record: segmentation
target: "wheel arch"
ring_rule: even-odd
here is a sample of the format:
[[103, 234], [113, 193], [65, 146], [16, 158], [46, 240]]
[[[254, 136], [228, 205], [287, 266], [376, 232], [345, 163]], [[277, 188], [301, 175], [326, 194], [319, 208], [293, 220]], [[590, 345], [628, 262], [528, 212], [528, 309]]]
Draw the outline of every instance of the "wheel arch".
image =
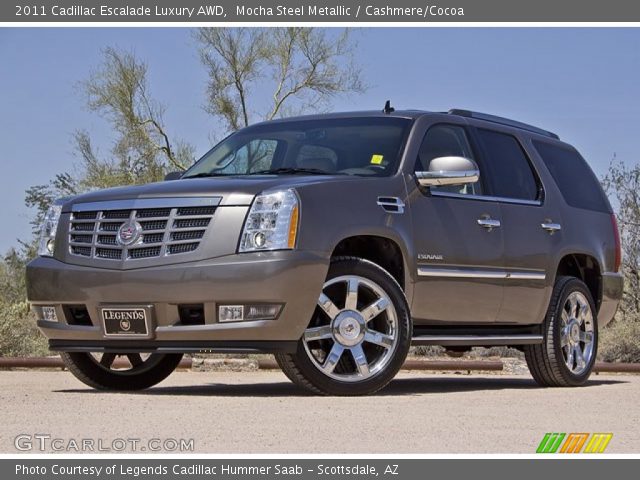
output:
[[337, 242], [331, 252], [331, 258], [339, 256], [351, 256], [363, 258], [372, 262], [384, 269], [396, 280], [404, 292], [409, 302], [412, 294], [412, 282], [407, 259], [407, 254], [396, 239], [381, 235], [363, 234], [346, 237]]
[[554, 280], [561, 276], [571, 276], [580, 279], [587, 285], [596, 306], [596, 310], [599, 310], [602, 300], [602, 269], [599, 261], [592, 255], [585, 253], [570, 253], [564, 255], [560, 260], [556, 269]]

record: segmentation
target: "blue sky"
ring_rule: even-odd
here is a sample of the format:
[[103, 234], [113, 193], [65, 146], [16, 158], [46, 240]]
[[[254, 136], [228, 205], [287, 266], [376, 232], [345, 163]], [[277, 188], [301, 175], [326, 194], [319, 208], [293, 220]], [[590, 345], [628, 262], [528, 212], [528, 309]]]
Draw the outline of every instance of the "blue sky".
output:
[[[445, 111], [455, 106], [510, 117], [554, 131], [581, 151], [599, 176], [604, 173], [614, 153], [621, 160], [633, 165], [639, 161], [637, 142], [640, 131], [640, 29], [526, 28], [443, 28], [400, 29], [354, 29], [359, 58], [369, 90], [365, 94], [335, 99], [334, 110], [379, 109], [389, 97], [395, 107]], [[29, 238], [31, 213], [24, 205], [24, 192], [30, 185], [45, 183], [58, 172], [73, 171], [75, 162], [70, 135], [78, 128], [85, 128], [95, 137], [103, 154], [109, 150], [110, 131], [104, 121], [87, 111], [77, 85], [99, 62], [100, 49], [109, 45], [131, 50], [149, 63], [152, 95], [168, 106], [165, 119], [171, 133], [194, 144], [199, 154], [206, 152], [217, 125], [203, 110], [206, 73], [199, 62], [197, 49], [190, 30], [179, 28], [66, 28], [46, 29], [0, 28], [0, 141], [3, 173], [0, 179], [0, 202], [3, 227], [0, 231], [0, 253], [16, 243], [16, 238]]]

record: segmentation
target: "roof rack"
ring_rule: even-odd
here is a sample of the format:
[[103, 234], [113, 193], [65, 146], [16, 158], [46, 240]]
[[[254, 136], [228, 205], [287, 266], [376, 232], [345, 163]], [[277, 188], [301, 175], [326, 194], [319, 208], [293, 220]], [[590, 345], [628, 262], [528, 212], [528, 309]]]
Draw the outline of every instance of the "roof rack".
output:
[[530, 125], [517, 121], [493, 115], [461, 109], [451, 109], [447, 114], [472, 118], [499, 124], [513, 127], [539, 134], [556, 139], [560, 139], [558, 135], [549, 131]]

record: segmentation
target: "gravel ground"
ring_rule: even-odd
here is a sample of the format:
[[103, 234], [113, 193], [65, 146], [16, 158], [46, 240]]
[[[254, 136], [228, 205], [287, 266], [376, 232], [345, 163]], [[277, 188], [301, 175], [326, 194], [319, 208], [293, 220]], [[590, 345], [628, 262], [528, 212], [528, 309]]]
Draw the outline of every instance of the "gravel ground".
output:
[[413, 372], [404, 372], [377, 396], [343, 398], [310, 396], [297, 389], [278, 371], [241, 372], [176, 372], [160, 385], [143, 393], [99, 393], [85, 387], [65, 371], [1, 371], [0, 376], [0, 400], [2, 404], [2, 421], [0, 425], [0, 453], [15, 453], [14, 438], [20, 434], [46, 434], [59, 439], [64, 449], [70, 442], [92, 439], [104, 448], [112, 447], [114, 439], [140, 439], [139, 446], [145, 447], [151, 439], [192, 439], [195, 453], [456, 453], [533, 453], [545, 432], [614, 432], [607, 453], [640, 453], [640, 418], [638, 406], [640, 395], [640, 376], [594, 375], [586, 387], [573, 389], [540, 389], [525, 375], [452, 374]]

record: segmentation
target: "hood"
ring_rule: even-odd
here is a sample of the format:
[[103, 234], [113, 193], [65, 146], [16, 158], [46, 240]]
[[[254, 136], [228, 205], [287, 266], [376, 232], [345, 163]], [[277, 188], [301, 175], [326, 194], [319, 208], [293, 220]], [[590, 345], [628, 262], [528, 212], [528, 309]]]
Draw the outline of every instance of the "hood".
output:
[[208, 197], [212, 196], [221, 197], [220, 206], [232, 206], [250, 205], [254, 197], [262, 191], [279, 188], [292, 188], [325, 182], [346, 181], [358, 180], [358, 177], [349, 176], [289, 175], [260, 175], [258, 176], [234, 176], [176, 180], [152, 183], [143, 185], [121, 187], [99, 190], [69, 198], [63, 205], [63, 212], [70, 212], [73, 205], [83, 203], [150, 198], [165, 198]]

